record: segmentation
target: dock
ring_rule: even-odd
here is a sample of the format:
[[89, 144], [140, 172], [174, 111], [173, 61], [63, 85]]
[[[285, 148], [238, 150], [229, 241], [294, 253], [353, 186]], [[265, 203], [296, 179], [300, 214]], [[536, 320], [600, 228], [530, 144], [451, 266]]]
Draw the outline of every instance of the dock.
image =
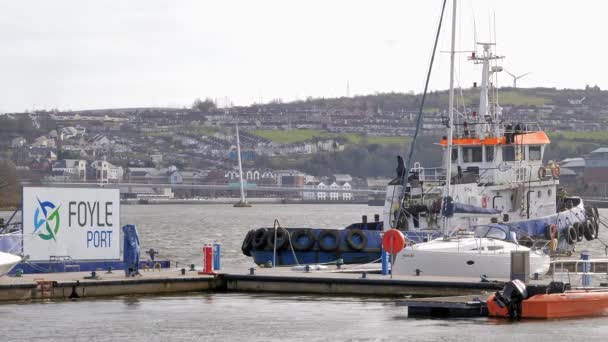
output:
[[26, 274], [20, 277], [11, 277], [7, 276], [0, 278], [0, 301], [26, 301], [52, 299], [56, 300], [110, 296], [137, 295], [153, 295], [192, 292], [210, 292], [214, 291], [231, 292], [299, 293], [329, 295], [397, 297], [411, 296], [426, 297], [474, 295], [485, 292], [492, 292], [502, 289], [504, 282], [481, 282], [479, 278], [457, 278], [422, 276], [398, 276], [393, 277], [376, 274], [371, 270], [338, 269], [334, 267], [321, 271], [293, 271], [289, 268], [257, 268], [253, 273], [248, 269], [235, 269], [211, 275], [200, 274], [196, 271], [177, 269], [163, 269], [159, 271], [148, 271], [134, 277], [126, 277], [124, 271], [114, 271], [110, 273], [98, 271], [93, 278], [89, 272], [78, 272], [35, 274]]
[[402, 306], [407, 307], [409, 317], [483, 317], [487, 316], [486, 298], [490, 295], [487, 293], [480, 293], [477, 295], [457, 296], [426, 298], [410, 299], [397, 302], [397, 306]]

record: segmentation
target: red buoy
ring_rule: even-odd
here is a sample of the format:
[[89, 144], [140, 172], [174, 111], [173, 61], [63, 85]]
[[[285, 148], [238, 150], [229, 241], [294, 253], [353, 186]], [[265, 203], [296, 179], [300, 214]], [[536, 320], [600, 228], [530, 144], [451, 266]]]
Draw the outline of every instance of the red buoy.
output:
[[394, 229], [390, 229], [384, 233], [383, 237], [382, 242], [383, 249], [387, 252], [391, 254], [397, 254], [405, 247], [406, 239], [401, 231]]

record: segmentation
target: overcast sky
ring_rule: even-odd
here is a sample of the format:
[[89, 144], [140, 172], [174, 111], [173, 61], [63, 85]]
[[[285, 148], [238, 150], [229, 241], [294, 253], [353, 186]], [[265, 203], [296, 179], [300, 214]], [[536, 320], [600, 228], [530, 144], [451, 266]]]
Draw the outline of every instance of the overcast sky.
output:
[[[421, 92], [442, 0], [352, 1], [320, 0], [294, 1], [232, 0], [212, 1], [74, 1], [52, 0], [28, 1], [0, 0], [0, 112], [58, 108], [62, 110], [154, 106], [189, 106], [195, 98], [228, 98], [238, 106], [282, 97], [284, 101], [314, 97], [344, 96], [349, 81], [351, 95], [381, 92]], [[496, 26], [497, 52], [507, 57], [501, 64], [515, 74], [533, 72], [518, 82], [521, 87], [542, 86], [564, 88], [582, 88], [587, 84], [608, 87], [606, 1], [588, 0], [459, 0], [458, 50], [472, 50], [475, 25], [478, 41], [494, 40], [494, 15]], [[448, 85], [448, 54], [441, 53], [431, 84], [433, 89], [446, 89]], [[458, 79], [464, 87], [479, 79], [479, 69], [468, 66], [464, 52], [458, 62]], [[440, 50], [449, 50], [451, 11], [448, 7]], [[501, 85], [512, 84], [507, 74], [501, 76]]]

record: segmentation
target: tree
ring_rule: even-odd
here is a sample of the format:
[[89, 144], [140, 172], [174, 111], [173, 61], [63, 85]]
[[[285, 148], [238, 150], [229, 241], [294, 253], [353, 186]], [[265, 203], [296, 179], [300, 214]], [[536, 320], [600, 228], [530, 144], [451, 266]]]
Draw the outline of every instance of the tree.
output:
[[207, 98], [203, 101], [199, 98], [197, 98], [194, 102], [192, 106], [192, 109], [197, 110], [204, 113], [208, 113], [213, 111], [217, 108], [216, 105], [211, 99]]
[[15, 165], [11, 161], [7, 160], [0, 160], [0, 208], [15, 207], [19, 205], [20, 201], [20, 194], [19, 192], [20, 188]]

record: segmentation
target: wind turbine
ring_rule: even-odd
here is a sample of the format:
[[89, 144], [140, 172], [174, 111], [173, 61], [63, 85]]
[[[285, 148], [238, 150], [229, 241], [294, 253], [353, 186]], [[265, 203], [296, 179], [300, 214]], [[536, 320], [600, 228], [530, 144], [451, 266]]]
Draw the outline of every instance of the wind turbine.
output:
[[517, 76], [513, 74], [506, 70], [504, 71], [509, 74], [513, 79], [513, 88], [517, 88], [517, 80], [523, 78], [523, 77], [528, 75], [532, 73], [530, 72]]

